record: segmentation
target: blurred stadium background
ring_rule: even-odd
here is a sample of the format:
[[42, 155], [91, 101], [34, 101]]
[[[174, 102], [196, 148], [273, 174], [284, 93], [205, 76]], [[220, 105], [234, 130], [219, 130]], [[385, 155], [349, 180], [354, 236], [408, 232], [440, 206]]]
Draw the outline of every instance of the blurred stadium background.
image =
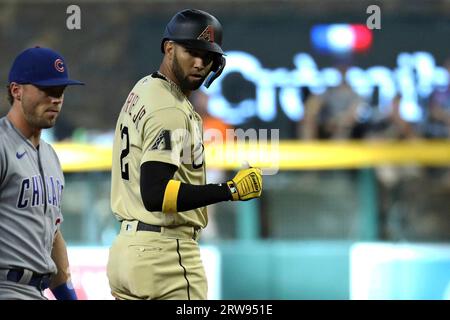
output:
[[[82, 299], [110, 299], [104, 270], [108, 249], [119, 227], [110, 210], [110, 155], [115, 119], [130, 89], [137, 80], [157, 69], [161, 60], [160, 39], [166, 23], [176, 11], [190, 7], [206, 10], [217, 16], [224, 26], [224, 48], [227, 52], [227, 67], [223, 76], [211, 88], [192, 95], [192, 101], [205, 120], [205, 129], [278, 129], [280, 140], [276, 154], [277, 174], [265, 176], [262, 200], [242, 203], [223, 203], [210, 207], [210, 222], [201, 239], [202, 253], [208, 272], [211, 299], [450, 299], [450, 49], [450, 1], [283, 0], [212, 0], [206, 1], [158, 0], [10, 1], [0, 0], [0, 72], [5, 86], [11, 61], [24, 48], [37, 45], [50, 47], [64, 54], [72, 76], [87, 83], [86, 87], [68, 89], [62, 113], [55, 127], [43, 136], [55, 146], [64, 165], [66, 180], [63, 204], [64, 215], [63, 232], [69, 245], [75, 285]], [[206, 145], [209, 182], [220, 182], [231, 176], [239, 161], [227, 162], [234, 152], [214, 157], [216, 145]], [[73, 3], [81, 8], [81, 30], [68, 30], [66, 9]], [[366, 22], [370, 15], [366, 11], [371, 4], [381, 7], [381, 29], [367, 30]], [[0, 116], [9, 111], [5, 90], [1, 90]], [[256, 162], [265, 160], [254, 154], [243, 154]]]

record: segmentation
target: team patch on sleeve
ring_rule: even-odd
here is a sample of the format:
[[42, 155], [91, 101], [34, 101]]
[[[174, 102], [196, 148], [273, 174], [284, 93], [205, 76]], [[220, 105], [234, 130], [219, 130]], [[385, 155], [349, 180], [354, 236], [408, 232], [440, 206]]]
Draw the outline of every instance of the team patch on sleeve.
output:
[[155, 141], [150, 148], [152, 150], [172, 150], [170, 130], [163, 130], [165, 129], [161, 130], [157, 137]]

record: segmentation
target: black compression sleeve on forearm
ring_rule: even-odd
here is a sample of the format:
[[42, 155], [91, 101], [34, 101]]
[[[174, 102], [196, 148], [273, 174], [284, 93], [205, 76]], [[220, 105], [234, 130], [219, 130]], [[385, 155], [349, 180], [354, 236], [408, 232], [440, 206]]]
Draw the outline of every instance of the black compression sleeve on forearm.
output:
[[186, 184], [182, 183], [180, 187], [177, 202], [177, 208], [179, 212], [193, 209], [224, 201], [231, 200], [231, 194], [228, 187], [226, 183], [218, 184], [196, 185]]
[[[141, 165], [141, 174], [140, 185], [141, 195], [145, 208], [150, 211], [162, 211], [162, 207], [165, 191], [167, 184], [177, 170], [176, 166], [166, 163], [153, 161], [149, 161]], [[219, 185], [215, 184], [201, 185], [194, 185], [182, 183], [178, 192], [177, 205], [177, 212], [185, 211], [201, 207], [223, 201], [231, 200], [231, 194], [226, 183]]]

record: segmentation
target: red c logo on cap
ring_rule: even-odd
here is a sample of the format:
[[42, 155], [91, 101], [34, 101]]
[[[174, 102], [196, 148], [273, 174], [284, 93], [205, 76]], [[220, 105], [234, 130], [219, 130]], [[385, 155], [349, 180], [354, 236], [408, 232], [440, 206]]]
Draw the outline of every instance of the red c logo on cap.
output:
[[56, 59], [58, 60], [55, 60], [54, 64], [55, 68], [58, 72], [64, 72], [65, 68], [64, 70], [64, 62], [60, 59]]

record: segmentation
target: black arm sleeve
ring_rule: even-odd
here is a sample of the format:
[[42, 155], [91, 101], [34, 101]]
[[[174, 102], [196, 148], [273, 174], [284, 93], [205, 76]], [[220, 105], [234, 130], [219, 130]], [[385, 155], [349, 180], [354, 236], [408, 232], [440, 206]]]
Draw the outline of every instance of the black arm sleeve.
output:
[[218, 184], [196, 185], [186, 184], [182, 183], [179, 192], [177, 202], [177, 210], [180, 212], [189, 210], [232, 199], [231, 193], [226, 183]]
[[[166, 187], [170, 179], [172, 179], [177, 167], [167, 163], [153, 161], [149, 161], [141, 165], [141, 172], [140, 185], [141, 195], [145, 208], [149, 211], [162, 211], [162, 206]], [[220, 184], [194, 185], [182, 183], [179, 190], [177, 201], [177, 210], [181, 212], [232, 199], [231, 193], [226, 183]]]
[[140, 170], [140, 186], [141, 196], [145, 208], [149, 211], [161, 211], [166, 187], [170, 179], [172, 179], [177, 169], [178, 168], [174, 165], [162, 162], [150, 161], [142, 164]]

